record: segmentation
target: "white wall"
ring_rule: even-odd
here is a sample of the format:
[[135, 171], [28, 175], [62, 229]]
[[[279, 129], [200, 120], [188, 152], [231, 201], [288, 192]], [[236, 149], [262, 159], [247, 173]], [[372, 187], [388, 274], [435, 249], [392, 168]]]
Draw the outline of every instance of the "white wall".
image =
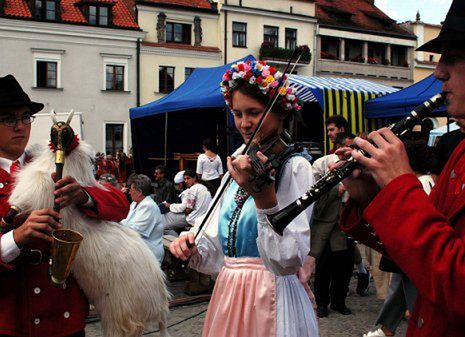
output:
[[[143, 33], [139, 31], [103, 28], [8, 19], [0, 19], [0, 77], [12, 73], [32, 99], [45, 104], [44, 112], [49, 113], [51, 109], [62, 112], [73, 109], [82, 112], [82, 138], [95, 147], [96, 151], [105, 151], [104, 144], [103, 126], [105, 122], [120, 122], [125, 124], [128, 131], [123, 150], [128, 151], [131, 146], [129, 130], [129, 108], [136, 106], [136, 40], [143, 37]], [[47, 56], [47, 54], [61, 59], [61, 88], [55, 89], [35, 88], [35, 56]], [[104, 61], [108, 59], [117, 60], [127, 65], [127, 86], [125, 92], [109, 92], [104, 90]]]

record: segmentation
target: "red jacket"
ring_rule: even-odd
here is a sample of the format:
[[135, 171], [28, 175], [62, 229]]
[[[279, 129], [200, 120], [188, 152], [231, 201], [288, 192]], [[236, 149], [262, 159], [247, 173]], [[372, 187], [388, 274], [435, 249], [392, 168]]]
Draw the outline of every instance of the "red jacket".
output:
[[[71, 276], [67, 280], [65, 289], [53, 287], [50, 282], [48, 267], [50, 244], [42, 240], [38, 240], [32, 244], [23, 248], [22, 254], [9, 265], [0, 260], [0, 333], [12, 336], [59, 337], [68, 336], [84, 329], [89, 306], [87, 300], [75, 279]], [[126, 217], [128, 210], [128, 203], [123, 193], [112, 187], [106, 186], [112, 192], [107, 192], [97, 188], [86, 188], [87, 192], [95, 202], [96, 210], [82, 208], [83, 212], [92, 217], [114, 221], [119, 221]], [[11, 190], [11, 176], [5, 171], [0, 168], [0, 217], [4, 216], [9, 209], [8, 200]], [[43, 259], [39, 264], [35, 265], [24, 259], [23, 254], [29, 249], [38, 249], [44, 254]]]
[[[465, 142], [462, 142], [452, 155], [429, 197], [424, 192], [421, 184], [413, 174], [402, 175], [384, 187], [363, 213], [364, 221], [360, 221], [354, 202], [348, 205], [341, 218], [341, 226], [349, 235], [361, 239], [370, 246], [386, 251], [418, 288], [419, 292], [406, 337], [430, 337], [434, 336], [449, 337], [465, 337]], [[382, 247], [376, 241], [382, 241]], [[367, 227], [367, 222], [373, 227]]]

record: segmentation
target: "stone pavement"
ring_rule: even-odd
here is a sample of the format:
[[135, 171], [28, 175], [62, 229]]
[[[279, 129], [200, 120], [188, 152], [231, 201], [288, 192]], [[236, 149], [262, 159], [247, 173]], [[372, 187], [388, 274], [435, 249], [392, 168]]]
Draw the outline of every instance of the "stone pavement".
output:
[[[328, 317], [319, 319], [320, 333], [320, 337], [362, 337], [364, 333], [373, 329], [373, 325], [382, 302], [376, 299], [373, 282], [371, 282], [368, 296], [361, 297], [352, 293], [347, 299], [347, 306], [352, 309], [353, 315], [344, 316], [336, 312], [330, 311]], [[169, 331], [172, 337], [200, 337], [203, 323], [208, 303], [201, 303], [187, 306], [183, 306], [172, 308], [169, 320]], [[86, 337], [102, 337], [99, 321], [87, 324], [86, 331]], [[157, 324], [148, 329], [144, 336], [159, 337]], [[407, 323], [403, 321], [397, 332], [396, 336], [405, 336]], [[355, 287], [355, 282], [352, 282], [351, 289]]]

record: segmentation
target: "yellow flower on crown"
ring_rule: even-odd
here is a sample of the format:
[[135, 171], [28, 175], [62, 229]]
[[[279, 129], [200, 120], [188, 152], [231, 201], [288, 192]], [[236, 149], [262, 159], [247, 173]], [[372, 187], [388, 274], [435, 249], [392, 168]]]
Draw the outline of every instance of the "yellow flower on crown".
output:
[[266, 77], [266, 82], [270, 83], [274, 81], [275, 80], [274, 77], [275, 76], [269, 75]]
[[279, 93], [282, 97], [283, 96], [287, 94], [287, 87], [284, 85], [283, 85], [280, 90]]

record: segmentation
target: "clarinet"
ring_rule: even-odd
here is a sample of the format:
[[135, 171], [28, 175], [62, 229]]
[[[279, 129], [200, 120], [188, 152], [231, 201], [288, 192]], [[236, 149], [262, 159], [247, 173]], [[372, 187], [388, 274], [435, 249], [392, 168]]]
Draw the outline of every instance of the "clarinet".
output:
[[[336, 169], [328, 172], [321, 178], [303, 195], [294, 202], [277, 212], [268, 216], [267, 217], [270, 224], [277, 234], [282, 235], [284, 230], [292, 220], [308, 207], [348, 176], [361, 165], [351, 156], [346, 162]], [[397, 123], [390, 126], [389, 128], [397, 137], [402, 137], [418, 123], [426, 114], [431, 112], [440, 106], [445, 103], [445, 94], [439, 93], [417, 107], [407, 116]], [[363, 150], [358, 150], [361, 154], [366, 155]]]

